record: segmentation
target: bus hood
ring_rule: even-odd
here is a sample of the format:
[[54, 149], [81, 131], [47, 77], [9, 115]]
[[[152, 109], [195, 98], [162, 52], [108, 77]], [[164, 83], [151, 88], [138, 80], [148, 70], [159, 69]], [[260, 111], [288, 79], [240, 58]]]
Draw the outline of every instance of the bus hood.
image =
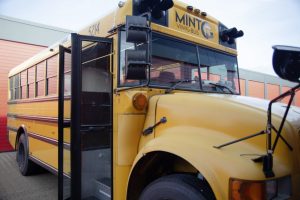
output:
[[[231, 96], [223, 98], [234, 102], [260, 110], [267, 112], [268, 107], [269, 103], [269, 100], [266, 100], [252, 97], [238, 96]], [[287, 116], [287, 120], [293, 127], [297, 129], [297, 131], [300, 130], [300, 123], [299, 125], [300, 117], [300, 108], [293, 106], [292, 105]], [[282, 118], [287, 107], [287, 104], [281, 103], [276, 103], [272, 105], [272, 114]]]
[[[220, 152], [228, 157], [234, 157], [234, 160], [242, 160], [252, 166], [256, 164], [251, 160], [266, 154], [266, 136], [262, 135], [219, 149], [213, 147], [253, 134], [260, 132], [266, 129], [268, 101], [255, 98], [231, 95], [211, 94], [206, 94], [177, 93], [173, 94], [168, 94], [153, 98], [157, 103], [149, 105], [151, 110], [151, 105], [155, 105], [155, 122], [159, 121], [162, 117], [166, 117], [167, 122], [156, 127], [154, 133], [154, 138], [178, 136], [180, 137], [184, 136], [182, 140], [182, 145], [193, 144], [196, 139], [203, 150], [219, 156]], [[291, 151], [280, 138], [274, 154], [274, 171], [277, 177], [295, 173], [299, 175], [300, 161], [299, 155], [300, 151], [300, 136], [299, 132], [300, 122], [300, 111], [297, 107], [292, 107], [289, 113], [282, 132], [282, 135], [295, 150]], [[272, 121], [277, 130], [279, 126], [286, 107], [286, 104], [277, 103], [273, 105], [272, 113]], [[261, 165], [254, 167], [259, 170], [264, 178]], [[273, 141], [276, 135], [272, 133]], [[150, 124], [146, 124], [145, 128]]]
[[[245, 135], [260, 132], [261, 130], [265, 130], [267, 121], [267, 112], [269, 101], [267, 100], [249, 97], [234, 95], [210, 94], [198, 94], [177, 93], [173, 94], [167, 95], [162, 95], [157, 102], [157, 111], [163, 115], [164, 113], [173, 117], [172, 119], [175, 124], [183, 124], [187, 123], [193, 126], [199, 126], [220, 131], [239, 138]], [[283, 134], [287, 134], [285, 132], [297, 133], [299, 135], [298, 131], [300, 131], [300, 108], [293, 106], [291, 106], [285, 125]], [[287, 106], [285, 103], [275, 103], [272, 107], [272, 123], [278, 128]]]

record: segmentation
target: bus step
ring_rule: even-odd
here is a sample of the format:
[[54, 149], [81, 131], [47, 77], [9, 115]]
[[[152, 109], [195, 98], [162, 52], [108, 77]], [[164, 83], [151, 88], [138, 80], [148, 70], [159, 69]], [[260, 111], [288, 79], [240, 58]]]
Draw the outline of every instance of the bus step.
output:
[[108, 181], [105, 179], [104, 179], [100, 181], [97, 180], [95, 181], [96, 185], [96, 190], [95, 194], [96, 198], [100, 199], [101, 200], [110, 200], [111, 198], [111, 187], [108, 185], [110, 185], [110, 181]]

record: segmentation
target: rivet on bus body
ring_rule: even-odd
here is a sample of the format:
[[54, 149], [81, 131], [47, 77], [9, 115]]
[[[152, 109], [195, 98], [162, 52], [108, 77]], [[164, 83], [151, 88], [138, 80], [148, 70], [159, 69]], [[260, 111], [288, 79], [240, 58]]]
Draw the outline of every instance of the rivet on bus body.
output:
[[196, 15], [200, 14], [200, 9], [196, 9], [194, 10], [195, 14], [198, 14]]
[[119, 1], [118, 6], [120, 8], [122, 8], [125, 4], [125, 2], [123, 1]]
[[201, 12], [201, 15], [205, 17], [207, 16], [207, 13], [205, 12]]
[[187, 6], [187, 10], [189, 11], [193, 11], [193, 6]]

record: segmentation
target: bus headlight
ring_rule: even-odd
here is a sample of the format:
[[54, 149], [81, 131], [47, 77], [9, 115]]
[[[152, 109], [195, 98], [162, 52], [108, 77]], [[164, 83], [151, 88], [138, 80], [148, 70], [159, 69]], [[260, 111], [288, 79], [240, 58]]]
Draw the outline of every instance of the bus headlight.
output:
[[231, 178], [230, 180], [229, 187], [229, 192], [230, 198], [228, 199], [236, 200], [240, 200], [247, 199], [251, 200], [262, 199], [270, 200], [275, 198], [278, 199], [286, 199], [290, 198], [291, 194], [291, 180], [290, 176], [286, 176], [286, 177], [270, 180], [260, 181], [255, 181], [243, 180]]

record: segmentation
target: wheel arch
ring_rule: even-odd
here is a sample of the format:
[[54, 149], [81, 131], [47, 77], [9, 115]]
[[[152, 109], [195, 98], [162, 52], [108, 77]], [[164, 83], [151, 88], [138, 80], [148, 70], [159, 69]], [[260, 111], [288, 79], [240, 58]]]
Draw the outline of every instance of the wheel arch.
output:
[[27, 130], [25, 126], [26, 125], [22, 125], [18, 128], [17, 132], [15, 145], [15, 149], [17, 149], [17, 147], [19, 140], [20, 137], [23, 133], [25, 136], [25, 137], [27, 144], [28, 149], [29, 147], [28, 135]]
[[156, 179], [163, 176], [171, 174], [188, 173], [198, 177], [201, 182], [205, 185], [210, 192], [209, 199], [216, 199], [213, 191], [211, 186], [207, 180], [206, 180], [205, 176], [199, 168], [197, 168], [187, 159], [172, 152], [164, 151], [161, 150], [157, 151], [151, 151], [141, 155], [141, 156], [136, 159], [134, 167], [133, 167], [129, 178], [127, 192], [127, 199], [132, 200], [137, 200], [139, 196], [147, 185]]

